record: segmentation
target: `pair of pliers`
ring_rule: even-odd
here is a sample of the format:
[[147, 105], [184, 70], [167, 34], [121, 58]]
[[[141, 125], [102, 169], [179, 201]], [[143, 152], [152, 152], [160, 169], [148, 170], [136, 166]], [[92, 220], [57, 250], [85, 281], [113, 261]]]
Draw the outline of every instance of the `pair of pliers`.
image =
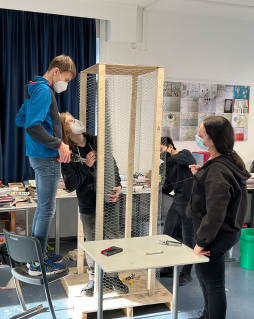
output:
[[127, 280], [129, 280], [130, 286], [133, 282], [133, 280], [135, 276], [136, 275], [132, 273], [131, 275], [126, 277], [120, 280], [123, 282]]
[[158, 243], [164, 245], [171, 246], [175, 246], [179, 247], [183, 244], [181, 242], [175, 241], [165, 240], [167, 241], [158, 240]]

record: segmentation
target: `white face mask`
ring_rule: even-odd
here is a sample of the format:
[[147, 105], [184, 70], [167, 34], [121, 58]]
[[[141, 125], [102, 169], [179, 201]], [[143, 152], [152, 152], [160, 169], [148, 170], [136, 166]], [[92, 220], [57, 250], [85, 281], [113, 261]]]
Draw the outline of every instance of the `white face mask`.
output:
[[82, 122], [76, 119], [75, 119], [71, 126], [71, 131], [75, 134], [83, 134], [81, 133], [85, 132], [85, 128]]
[[[54, 84], [54, 88], [55, 92], [60, 93], [66, 90], [68, 85], [68, 83], [64, 81], [60, 80], [60, 81], [56, 81]], [[61, 72], [60, 74], [60, 78], [61, 80]]]

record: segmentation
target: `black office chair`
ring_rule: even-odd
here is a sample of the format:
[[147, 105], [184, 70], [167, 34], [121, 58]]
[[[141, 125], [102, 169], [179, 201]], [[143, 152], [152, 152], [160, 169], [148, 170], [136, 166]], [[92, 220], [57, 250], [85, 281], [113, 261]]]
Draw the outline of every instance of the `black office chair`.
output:
[[[10, 261], [11, 270], [19, 300], [23, 309], [23, 312], [10, 318], [10, 319], [25, 318], [29, 318], [34, 316], [40, 313], [48, 311], [50, 309], [51, 315], [52, 313], [52, 318], [56, 319], [55, 311], [54, 310], [49, 289], [48, 283], [60, 279], [68, 274], [68, 270], [64, 272], [59, 274], [46, 276], [44, 265], [42, 252], [40, 243], [38, 239], [34, 237], [18, 235], [14, 233], [10, 233], [5, 229], [3, 229], [4, 234]], [[26, 307], [19, 281], [25, 282], [32, 285], [40, 285], [44, 287], [45, 292], [49, 307], [45, 308], [41, 304], [33, 308], [28, 310]], [[41, 265], [42, 275], [36, 276], [32, 276], [28, 274], [28, 270], [26, 264], [34, 261], [38, 261]]]

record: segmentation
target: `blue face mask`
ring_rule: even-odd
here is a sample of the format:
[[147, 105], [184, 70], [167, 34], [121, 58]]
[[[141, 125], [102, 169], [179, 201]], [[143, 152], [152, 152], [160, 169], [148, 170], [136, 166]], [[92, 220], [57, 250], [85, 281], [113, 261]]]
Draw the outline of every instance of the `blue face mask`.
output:
[[196, 134], [195, 139], [196, 143], [198, 147], [202, 149], [207, 151], [209, 148], [209, 147], [204, 145], [204, 142], [202, 138], [201, 138], [197, 135]]

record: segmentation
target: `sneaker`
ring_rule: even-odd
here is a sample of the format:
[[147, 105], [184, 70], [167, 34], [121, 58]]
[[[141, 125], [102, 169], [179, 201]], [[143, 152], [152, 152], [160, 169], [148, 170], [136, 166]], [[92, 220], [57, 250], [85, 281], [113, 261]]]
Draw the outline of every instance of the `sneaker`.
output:
[[168, 277], [172, 278], [173, 276], [173, 267], [163, 267], [165, 268], [161, 268], [160, 271], [160, 277]]
[[187, 284], [192, 281], [192, 278], [190, 274], [185, 274], [187, 273], [180, 272], [179, 279], [179, 286], [183, 286]]
[[86, 286], [82, 288], [81, 292], [80, 293], [81, 296], [92, 297], [93, 297], [94, 291], [94, 281], [92, 280], [90, 280]]
[[112, 290], [117, 293], [121, 294], [125, 294], [129, 293], [129, 287], [124, 284], [123, 284], [118, 275], [113, 277], [113, 276], [104, 275], [103, 282], [104, 288], [107, 288]]
[[[52, 254], [51, 254], [48, 252], [46, 252], [46, 257], [52, 261], [53, 263], [58, 264], [62, 262], [63, 260], [63, 259], [62, 255]], [[31, 263], [27, 263], [26, 265], [29, 270], [30, 268]]]
[[[51, 275], [61, 273], [67, 270], [67, 269], [66, 265], [62, 264], [54, 264], [46, 255], [44, 258], [44, 265], [46, 273], [46, 275]], [[36, 265], [34, 262], [30, 264], [29, 272], [28, 270], [29, 275], [34, 276], [38, 276], [42, 274], [40, 265]]]
[[49, 259], [54, 263], [57, 264], [61, 263], [63, 260], [63, 259], [62, 255], [55, 254], [51, 254], [48, 252], [46, 252], [46, 255], [48, 258]]

